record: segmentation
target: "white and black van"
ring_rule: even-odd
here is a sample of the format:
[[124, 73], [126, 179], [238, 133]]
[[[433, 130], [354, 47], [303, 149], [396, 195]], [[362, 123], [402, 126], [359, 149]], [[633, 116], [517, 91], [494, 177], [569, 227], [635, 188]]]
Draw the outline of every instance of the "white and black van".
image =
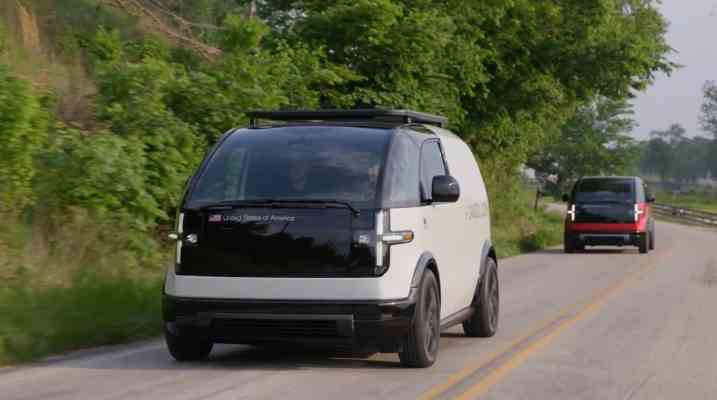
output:
[[462, 323], [467, 336], [492, 336], [498, 327], [499, 297], [496, 256], [491, 244], [489, 210], [485, 186], [471, 150], [459, 137], [444, 129], [445, 118], [416, 112], [372, 110], [252, 112], [250, 128], [228, 131], [213, 148], [189, 182], [178, 215], [176, 229], [176, 264], [167, 272], [163, 300], [164, 333], [170, 353], [178, 360], [206, 359], [214, 343], [268, 344], [282, 342], [398, 353], [404, 366], [429, 367], [436, 360], [441, 330]]

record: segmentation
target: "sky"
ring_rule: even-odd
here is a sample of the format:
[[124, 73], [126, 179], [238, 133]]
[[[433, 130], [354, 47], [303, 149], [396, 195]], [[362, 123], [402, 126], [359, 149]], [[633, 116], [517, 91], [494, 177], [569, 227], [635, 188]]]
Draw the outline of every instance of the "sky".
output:
[[637, 121], [639, 125], [633, 132], [637, 138], [645, 139], [651, 130], [664, 130], [674, 123], [679, 123], [684, 126], [690, 136], [701, 133], [698, 120], [702, 101], [702, 88], [707, 80], [717, 81], [717, 0], [662, 0], [661, 11], [670, 23], [667, 38], [668, 42], [676, 51], [670, 59], [684, 66], [669, 77], [662, 75], [656, 79], [655, 83], [643, 93], [639, 94], [634, 102]]

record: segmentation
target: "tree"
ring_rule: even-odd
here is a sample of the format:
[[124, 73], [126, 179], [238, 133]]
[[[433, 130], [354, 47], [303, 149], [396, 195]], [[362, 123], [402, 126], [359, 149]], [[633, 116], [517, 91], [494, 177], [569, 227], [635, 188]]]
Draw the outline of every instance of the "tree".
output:
[[658, 174], [663, 182], [670, 180], [680, 183], [692, 182], [707, 175], [709, 153], [712, 140], [702, 137], [691, 138], [686, 136], [686, 130], [679, 124], [672, 124], [668, 129], [652, 131], [643, 151], [640, 167], [643, 172]]
[[635, 125], [632, 107], [626, 100], [613, 100], [601, 97], [599, 100], [580, 108], [550, 139], [548, 145], [531, 159], [528, 165], [541, 172], [557, 175], [559, 189], [563, 190], [569, 182], [586, 175], [602, 175], [626, 173], [634, 166], [639, 154], [636, 144], [628, 134]]
[[717, 140], [717, 84], [714, 82], [707, 82], [705, 85], [703, 90], [704, 94], [704, 101], [701, 110], [700, 122], [704, 131], [713, 134]]
[[649, 133], [652, 138], [657, 138], [661, 139], [666, 142], [673, 145], [682, 142], [685, 138], [686, 130], [679, 124], [672, 124], [668, 129], [663, 131], [655, 130]]
[[275, 39], [306, 43], [312, 48], [325, 48], [328, 62], [348, 68], [360, 78], [336, 86], [322, 96], [321, 105], [329, 107], [409, 107], [448, 115], [454, 129], [472, 145], [487, 172], [489, 184], [513, 181], [517, 167], [544, 144], [547, 132], [557, 130], [580, 104], [586, 104], [601, 96], [619, 99], [646, 87], [658, 71], [669, 73], [674, 66], [667, 59], [670, 49], [665, 40], [666, 23], [652, 0], [540, 1], [516, 0], [477, 1], [342, 0], [331, 2], [316, 0], [267, 0], [258, 3], [258, 14], [268, 22]]
[[654, 137], [648, 141], [644, 151], [641, 163], [641, 171], [649, 173], [657, 173], [662, 181], [665, 182], [669, 179], [672, 166], [672, 149], [670, 145], [661, 138], [656, 138]]
[[709, 147], [709, 151], [707, 165], [713, 176], [717, 176], [717, 84], [714, 82], [707, 82], [704, 87], [704, 101], [702, 107], [702, 111], [700, 119], [703, 130], [713, 135], [713, 140]]

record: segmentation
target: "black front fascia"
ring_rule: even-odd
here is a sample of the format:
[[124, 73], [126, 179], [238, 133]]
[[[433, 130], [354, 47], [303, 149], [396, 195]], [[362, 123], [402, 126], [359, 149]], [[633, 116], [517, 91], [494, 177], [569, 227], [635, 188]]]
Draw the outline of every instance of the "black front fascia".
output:
[[375, 239], [375, 210], [363, 209], [357, 217], [346, 207], [317, 207], [292, 208], [244, 207], [221, 210], [184, 210], [183, 238], [196, 234], [197, 240], [195, 244], [183, 241], [180, 263], [176, 267], [177, 275], [241, 277], [311, 277], [324, 278], [347, 277], [374, 277], [376, 268]]
[[416, 294], [413, 290], [408, 298], [399, 300], [365, 301], [349, 301], [243, 300], [182, 298], [163, 295], [162, 310], [165, 329], [175, 335], [203, 338], [219, 343], [254, 344], [285, 342], [301, 343], [302, 345], [337, 346], [364, 350], [390, 352], [398, 351], [410, 328], [415, 311]]

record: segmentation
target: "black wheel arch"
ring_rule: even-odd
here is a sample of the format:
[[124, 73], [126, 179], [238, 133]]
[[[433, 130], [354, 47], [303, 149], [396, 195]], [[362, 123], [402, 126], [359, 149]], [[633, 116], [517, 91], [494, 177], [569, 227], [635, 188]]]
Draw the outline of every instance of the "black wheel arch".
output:
[[476, 287], [474, 293], [474, 303], [478, 297], [481, 285], [481, 282], [487, 271], [488, 265], [488, 260], [491, 259], [494, 263], [497, 270], [498, 264], [497, 254], [491, 242], [488, 239], [483, 245], [481, 256], [480, 273], [478, 281], [476, 283]]
[[495, 263], [496, 267], [498, 266], [498, 261], [496, 252], [491, 242], [488, 239], [483, 245], [481, 256], [480, 277], [484, 276], [485, 272], [487, 268], [487, 261], [490, 257]]
[[440, 274], [438, 268], [437, 264], [433, 255], [431, 252], [426, 251], [422, 254], [417, 263], [415, 268], [411, 282], [411, 290], [418, 288], [420, 284], [422, 276], [427, 269], [432, 271], [435, 276], [438, 285], [439, 293], [439, 299], [443, 298], [442, 297], [442, 290]]

